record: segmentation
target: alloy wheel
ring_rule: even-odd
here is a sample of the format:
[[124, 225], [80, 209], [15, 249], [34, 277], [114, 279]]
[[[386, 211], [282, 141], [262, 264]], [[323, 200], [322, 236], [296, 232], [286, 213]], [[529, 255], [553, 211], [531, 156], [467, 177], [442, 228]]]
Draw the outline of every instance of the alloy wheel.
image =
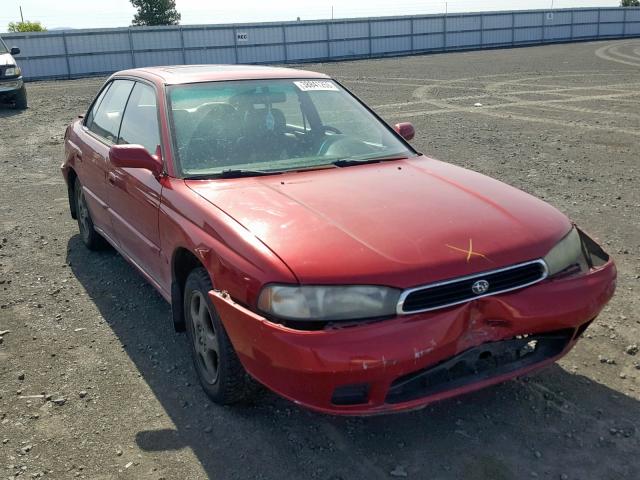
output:
[[90, 234], [91, 229], [90, 221], [90, 217], [88, 209], [82, 188], [78, 188], [76, 192], [77, 215], [79, 222], [79, 227], [81, 235], [85, 241], [88, 241]]
[[208, 384], [214, 384], [218, 381], [219, 367], [219, 348], [218, 337], [212, 321], [211, 314], [205, 298], [201, 292], [197, 291], [193, 291], [190, 301], [189, 313], [192, 330], [192, 338], [194, 349], [203, 378]]

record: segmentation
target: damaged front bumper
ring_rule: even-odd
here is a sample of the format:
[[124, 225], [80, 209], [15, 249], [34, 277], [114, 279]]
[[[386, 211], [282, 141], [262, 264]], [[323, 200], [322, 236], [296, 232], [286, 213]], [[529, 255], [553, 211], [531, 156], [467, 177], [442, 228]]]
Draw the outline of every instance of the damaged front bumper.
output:
[[525, 374], [554, 362], [572, 348], [586, 327], [599, 313], [614, 293], [616, 272], [613, 262], [609, 261], [603, 266], [578, 276], [546, 280], [534, 286], [509, 293], [483, 298], [442, 310], [404, 316], [365, 325], [316, 331], [300, 331], [273, 323], [230, 299], [226, 294], [211, 290], [210, 295], [241, 361], [248, 373], [273, 391], [301, 405], [324, 413], [362, 415], [419, 408], [433, 402], [475, 390]]

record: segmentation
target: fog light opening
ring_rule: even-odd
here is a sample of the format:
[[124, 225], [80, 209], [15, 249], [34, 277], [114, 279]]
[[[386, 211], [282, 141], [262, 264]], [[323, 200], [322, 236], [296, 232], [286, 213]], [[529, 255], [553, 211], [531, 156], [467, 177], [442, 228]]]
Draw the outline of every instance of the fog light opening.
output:
[[522, 347], [520, 349], [518, 353], [519, 353], [519, 357], [523, 357], [531, 354], [534, 353], [537, 347], [538, 342], [537, 340], [533, 340], [531, 341], [530, 341]]
[[369, 384], [352, 384], [339, 387], [336, 388], [334, 392], [331, 400], [334, 405], [355, 405], [367, 403], [369, 398]]

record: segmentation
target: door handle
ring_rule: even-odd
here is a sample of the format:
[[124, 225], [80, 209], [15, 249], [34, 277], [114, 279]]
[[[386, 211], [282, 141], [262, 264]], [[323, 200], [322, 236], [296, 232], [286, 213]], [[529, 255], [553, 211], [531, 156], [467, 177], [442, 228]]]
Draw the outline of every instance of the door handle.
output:
[[110, 184], [115, 186], [116, 184], [117, 177], [116, 176], [113, 172], [109, 172], [107, 176], [108, 181]]

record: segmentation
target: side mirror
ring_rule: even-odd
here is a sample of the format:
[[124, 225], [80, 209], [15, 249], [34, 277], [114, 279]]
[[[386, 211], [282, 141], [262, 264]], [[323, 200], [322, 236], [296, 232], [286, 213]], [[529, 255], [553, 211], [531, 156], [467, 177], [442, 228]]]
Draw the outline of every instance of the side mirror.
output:
[[401, 136], [406, 140], [409, 141], [413, 139], [415, 135], [415, 131], [414, 126], [408, 122], [398, 123], [398, 124], [394, 125], [394, 130]]
[[145, 169], [150, 171], [157, 177], [162, 173], [163, 169], [162, 161], [158, 155], [151, 155], [142, 145], [126, 144], [121, 145], [114, 145], [110, 148], [109, 157], [111, 162], [115, 167], [126, 168], [132, 168]]
[[11, 55], [19, 55], [20, 53], [20, 48], [13, 46], [15, 47], [11, 47], [10, 52]]

